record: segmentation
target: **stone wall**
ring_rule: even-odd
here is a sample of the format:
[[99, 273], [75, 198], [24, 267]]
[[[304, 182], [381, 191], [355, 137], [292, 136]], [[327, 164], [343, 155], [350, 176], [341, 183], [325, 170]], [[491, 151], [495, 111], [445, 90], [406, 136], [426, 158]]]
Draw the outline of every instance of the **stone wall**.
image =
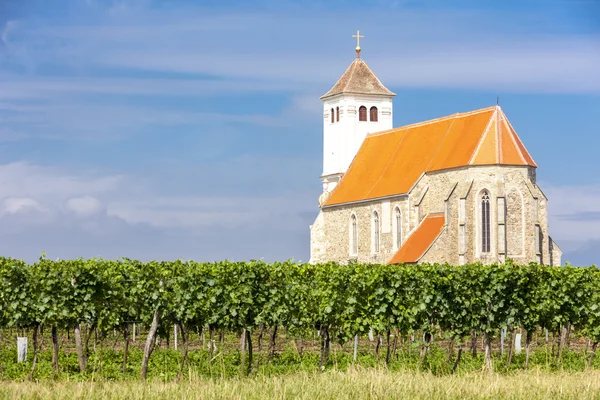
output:
[[[311, 228], [311, 262], [335, 261], [345, 263], [352, 259], [362, 262], [387, 263], [397, 250], [394, 243], [395, 235], [394, 211], [397, 206], [402, 210], [403, 244], [425, 216], [430, 213], [445, 212], [446, 225], [442, 233], [420, 262], [448, 262], [453, 264], [480, 261], [487, 263], [504, 262], [503, 239], [508, 251], [507, 256], [520, 263], [536, 261], [550, 262], [550, 244], [548, 240], [546, 198], [535, 184], [535, 170], [528, 167], [490, 166], [478, 166], [453, 169], [423, 175], [407, 195], [356, 204], [329, 207], [322, 210]], [[481, 195], [485, 189], [490, 193], [491, 248], [489, 253], [481, 253], [480, 213]], [[379, 253], [373, 255], [371, 224], [374, 210], [378, 212], [381, 221]], [[358, 255], [354, 258], [350, 253], [350, 223], [352, 214], [356, 215], [358, 222]], [[460, 228], [459, 213], [461, 198], [464, 203], [464, 226]], [[536, 231], [541, 233], [542, 254], [538, 254], [535, 237]], [[460, 230], [464, 231], [464, 255], [459, 257]], [[498, 208], [503, 201], [506, 205], [505, 226]]]
[[523, 258], [525, 255], [524, 240], [525, 233], [524, 226], [524, 200], [520, 190], [514, 187], [507, 191], [506, 200], [506, 238], [507, 256], [511, 258]]

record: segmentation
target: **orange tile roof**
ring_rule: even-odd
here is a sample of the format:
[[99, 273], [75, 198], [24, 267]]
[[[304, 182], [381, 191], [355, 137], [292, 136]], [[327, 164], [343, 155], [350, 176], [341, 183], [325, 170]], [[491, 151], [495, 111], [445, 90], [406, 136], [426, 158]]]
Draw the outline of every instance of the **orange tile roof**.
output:
[[495, 106], [465, 113], [459, 113], [449, 116], [389, 130], [368, 134], [346, 173], [323, 206], [329, 206], [408, 193], [423, 173], [471, 165], [526, 165], [537, 167], [499, 106]]
[[441, 233], [445, 222], [445, 218], [443, 213], [429, 214], [422, 220], [420, 224], [407, 240], [387, 264], [410, 263], [418, 262], [425, 253], [431, 246]]

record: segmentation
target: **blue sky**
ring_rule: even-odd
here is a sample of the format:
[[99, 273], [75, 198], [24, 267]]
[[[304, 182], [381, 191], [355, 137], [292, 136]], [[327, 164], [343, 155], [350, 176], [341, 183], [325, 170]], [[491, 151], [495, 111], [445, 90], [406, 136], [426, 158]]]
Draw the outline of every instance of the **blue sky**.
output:
[[263, 258], [267, 260], [309, 260], [309, 226], [316, 215], [322, 164], [322, 128], [320, 96], [328, 90], [354, 59], [354, 31], [363, 33], [362, 56], [387, 87], [398, 94], [394, 101], [395, 126], [494, 105], [499, 94], [500, 104], [538, 165], [538, 182], [550, 199], [550, 230], [565, 252], [564, 260], [579, 264], [600, 263], [600, 172], [597, 162], [600, 142], [600, 1], [559, 0], [535, 1], [297, 1], [23, 0], [0, 0], [0, 254], [34, 260], [44, 250], [51, 257], [127, 257], [145, 259], [190, 258], [200, 260]]

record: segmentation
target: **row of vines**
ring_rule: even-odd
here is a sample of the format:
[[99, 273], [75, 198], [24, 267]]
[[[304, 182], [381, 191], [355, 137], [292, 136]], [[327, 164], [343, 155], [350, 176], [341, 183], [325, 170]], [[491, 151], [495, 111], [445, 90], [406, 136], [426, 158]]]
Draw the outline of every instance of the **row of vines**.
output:
[[321, 346], [320, 369], [327, 364], [332, 340], [342, 343], [352, 341], [355, 336], [375, 332], [390, 349], [390, 334], [408, 336], [416, 331], [423, 332], [423, 358], [433, 336], [442, 332], [453, 346], [455, 369], [459, 362], [463, 349], [474, 331], [484, 339], [486, 367], [492, 369], [492, 342], [502, 329], [525, 331], [526, 367], [533, 333], [542, 328], [561, 336], [566, 329], [574, 329], [588, 337], [592, 346], [589, 361], [590, 366], [600, 337], [600, 270], [595, 267], [552, 267], [533, 264], [522, 266], [509, 263], [498, 265], [372, 265], [362, 264], [340, 265], [333, 263], [314, 265], [290, 262], [266, 263], [260, 261], [203, 263], [190, 261], [146, 262], [127, 259], [111, 260], [96, 259], [52, 260], [42, 257], [32, 265], [16, 259], [0, 258], [0, 329], [13, 328], [31, 330], [33, 339], [33, 359], [29, 379], [33, 378], [39, 346], [38, 335], [42, 326], [52, 330], [53, 366], [58, 369], [58, 330], [73, 331], [80, 371], [85, 372], [88, 354], [87, 343], [92, 332], [99, 334], [117, 332], [124, 337], [126, 358], [132, 322], [148, 327], [141, 368], [141, 380], [146, 378], [149, 359], [154, 349], [157, 336], [168, 335], [173, 326], [177, 326], [181, 339], [182, 356], [180, 373], [188, 361], [187, 335], [191, 332], [205, 331], [211, 337], [217, 332], [234, 332], [244, 341], [248, 370], [252, 362], [252, 333], [267, 328], [276, 333], [279, 327], [292, 335], [318, 331]]

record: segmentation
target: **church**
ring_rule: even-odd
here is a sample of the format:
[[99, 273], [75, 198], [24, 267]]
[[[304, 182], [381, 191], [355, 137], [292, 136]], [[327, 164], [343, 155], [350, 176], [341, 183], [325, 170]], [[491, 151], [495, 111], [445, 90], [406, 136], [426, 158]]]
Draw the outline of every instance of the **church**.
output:
[[360, 33], [357, 32], [356, 58], [330, 90], [321, 97], [323, 104], [323, 172], [321, 177], [323, 192], [319, 197], [319, 213], [310, 228], [310, 263], [338, 262], [344, 264], [351, 262], [388, 264], [411, 263], [448, 263], [454, 265], [478, 262], [488, 264], [505, 262], [508, 258], [519, 264], [537, 263], [549, 265], [561, 265], [562, 252], [548, 232], [547, 198], [536, 182], [536, 164], [499, 105], [454, 114], [393, 129], [393, 92], [386, 88], [360, 56]]

